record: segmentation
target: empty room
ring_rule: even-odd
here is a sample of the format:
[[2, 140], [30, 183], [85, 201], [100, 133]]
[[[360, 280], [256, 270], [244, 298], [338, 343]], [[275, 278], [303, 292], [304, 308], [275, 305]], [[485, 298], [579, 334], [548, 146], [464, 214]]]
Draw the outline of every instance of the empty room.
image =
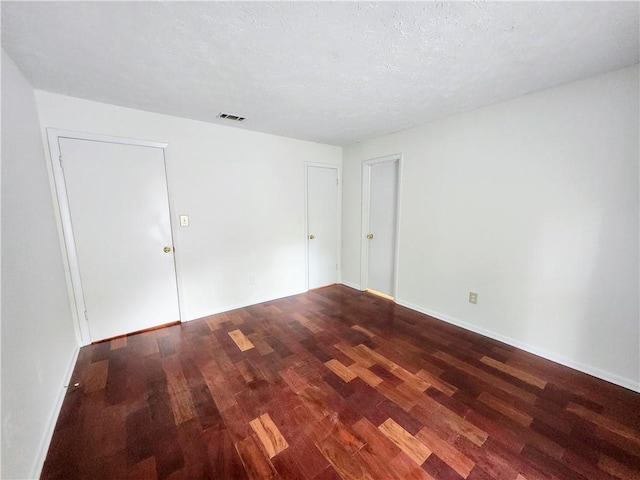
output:
[[1, 479], [166, 479], [435, 480], [640, 479], [640, 6], [639, 2], [59, 2], [2, 1], [1, 7], [1, 273]]

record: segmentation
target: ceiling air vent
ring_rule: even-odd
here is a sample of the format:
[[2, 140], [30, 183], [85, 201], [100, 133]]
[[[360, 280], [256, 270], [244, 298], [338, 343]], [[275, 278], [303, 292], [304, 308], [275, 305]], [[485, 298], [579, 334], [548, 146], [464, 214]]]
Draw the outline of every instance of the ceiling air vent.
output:
[[219, 112], [218, 118], [225, 119], [233, 121], [241, 122], [245, 120], [245, 117], [243, 117], [231, 114], [221, 112], [220, 114]]

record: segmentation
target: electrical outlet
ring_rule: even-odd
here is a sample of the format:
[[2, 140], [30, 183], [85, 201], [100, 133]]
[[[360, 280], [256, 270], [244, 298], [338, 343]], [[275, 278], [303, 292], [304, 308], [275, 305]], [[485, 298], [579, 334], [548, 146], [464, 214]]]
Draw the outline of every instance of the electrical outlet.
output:
[[475, 292], [469, 292], [469, 300], [468, 298], [469, 303], [473, 304], [477, 304], [478, 300], [478, 294]]

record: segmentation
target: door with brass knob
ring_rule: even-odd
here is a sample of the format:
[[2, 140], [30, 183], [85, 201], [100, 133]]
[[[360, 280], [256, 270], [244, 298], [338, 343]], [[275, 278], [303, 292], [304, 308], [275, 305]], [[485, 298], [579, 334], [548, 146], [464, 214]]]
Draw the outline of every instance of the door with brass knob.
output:
[[366, 206], [362, 212], [369, 216], [364, 221], [364, 227], [367, 232], [365, 246], [362, 251], [366, 257], [363, 261], [364, 269], [362, 276], [364, 286], [369, 290], [393, 297], [395, 293], [395, 278], [396, 246], [399, 159], [395, 158], [383, 161], [373, 161], [367, 165], [363, 172], [365, 176], [364, 182], [370, 188], [363, 193], [367, 196], [363, 200]]
[[308, 165], [306, 169], [307, 177], [307, 262], [308, 288], [311, 289], [337, 283], [338, 248], [338, 187], [337, 183], [338, 173], [337, 166], [314, 166]]
[[61, 203], [67, 206], [65, 238], [69, 238], [76, 249], [70, 253], [78, 264], [73, 270], [76, 305], [79, 316], [83, 342], [97, 341], [174, 322], [180, 319], [167, 185], [164, 152], [162, 148], [126, 143], [62, 137], [56, 143], [64, 160], [63, 176], [66, 194]]

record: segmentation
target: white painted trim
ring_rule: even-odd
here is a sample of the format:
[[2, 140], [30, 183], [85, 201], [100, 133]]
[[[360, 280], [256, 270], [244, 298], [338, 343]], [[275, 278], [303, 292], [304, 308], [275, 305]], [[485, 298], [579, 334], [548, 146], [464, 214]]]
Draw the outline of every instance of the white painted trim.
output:
[[359, 285], [343, 280], [339, 283], [346, 286], [360, 291], [365, 291]]
[[392, 294], [393, 298], [397, 298], [399, 276], [398, 271], [399, 262], [400, 230], [402, 183], [402, 154], [400, 153], [362, 161], [362, 182], [361, 241], [361, 275], [360, 282], [362, 290], [366, 290], [368, 285], [368, 273], [369, 243], [366, 237], [369, 231], [370, 215], [370, 194], [371, 166], [380, 163], [398, 161], [396, 200], [395, 248], [394, 271], [394, 285]]
[[328, 168], [336, 170], [336, 175], [338, 180], [338, 184], [336, 192], [337, 198], [337, 230], [336, 258], [338, 267], [336, 273], [336, 283], [340, 283], [342, 276], [342, 182], [342, 167], [339, 165], [314, 162], [304, 162], [304, 211], [305, 233], [305, 291], [309, 291], [309, 256], [308, 239], [309, 235], [308, 210], [308, 167]]
[[47, 128], [47, 138], [49, 146], [50, 159], [56, 196], [55, 206], [59, 214], [64, 248], [63, 254], [65, 274], [70, 281], [72, 291], [70, 292], [71, 304], [71, 309], [74, 319], [74, 326], [79, 336], [80, 345], [88, 345], [91, 341], [90, 333], [84, 316], [85, 306], [80, 280], [80, 273], [71, 224], [67, 193], [63, 170], [59, 162], [61, 153], [58, 139], [66, 137], [73, 138], [65, 131]]
[[59, 392], [58, 397], [49, 418], [48, 426], [39, 442], [36, 459], [31, 470], [30, 478], [40, 478], [42, 470], [54, 432], [55, 428], [63, 403], [67, 390], [64, 385], [69, 385], [72, 377], [79, 353], [80, 348], [76, 347], [73, 352], [67, 367], [63, 385]]
[[271, 297], [273, 296], [266, 297], [262, 297], [252, 300], [249, 302], [243, 302], [224, 306], [211, 311], [197, 313], [193, 318], [183, 319], [183, 321], [188, 322], [202, 319], [210, 316], [235, 310], [264, 303], [282, 299], [302, 294], [308, 293], [308, 290], [301, 290], [281, 296]]
[[396, 303], [403, 306], [445, 322], [465, 329], [504, 343], [541, 357], [554, 362], [593, 376], [612, 383], [640, 393], [640, 382], [632, 380], [568, 358], [498, 333], [457, 319], [448, 315], [440, 313], [400, 299], [396, 299]]
[[170, 225], [172, 238], [172, 242], [174, 249], [174, 269], [176, 277], [176, 285], [178, 301], [178, 308], [179, 320], [183, 322], [185, 306], [184, 293], [181, 256], [182, 256], [180, 234], [180, 228], [179, 214], [176, 206], [175, 199], [171, 185], [169, 172], [170, 168], [170, 156], [168, 153], [168, 143], [163, 149], [165, 164], [165, 177], [167, 189], [168, 202]]
[[[49, 158], [52, 171], [56, 198], [57, 216], [60, 222], [59, 228], [62, 233], [64, 250], [63, 254], [65, 275], [71, 288], [70, 297], [71, 307], [74, 319], [74, 327], [81, 345], [88, 345], [92, 341], [89, 329], [84, 314], [86, 310], [77, 255], [74, 238], [63, 169], [60, 164], [59, 159], [61, 154], [59, 140], [64, 138], [158, 148], [162, 150], [163, 154], [172, 240], [175, 247], [178, 236], [176, 230], [178, 222], [173, 220], [175, 205], [169, 185], [167, 173], [167, 157], [166, 150], [168, 143], [109, 136], [83, 132], [78, 132], [47, 127], [46, 131], [49, 148]], [[182, 306], [182, 288], [178, 270], [179, 266], [178, 256], [174, 253], [176, 284], [180, 321], [183, 317]]]
[[50, 139], [53, 135], [57, 138], [65, 138], [87, 140], [101, 142], [123, 144], [140, 146], [165, 149], [169, 144], [167, 143], [122, 137], [110, 136], [106, 135], [60, 129], [52, 128], [46, 128], [47, 134]]

